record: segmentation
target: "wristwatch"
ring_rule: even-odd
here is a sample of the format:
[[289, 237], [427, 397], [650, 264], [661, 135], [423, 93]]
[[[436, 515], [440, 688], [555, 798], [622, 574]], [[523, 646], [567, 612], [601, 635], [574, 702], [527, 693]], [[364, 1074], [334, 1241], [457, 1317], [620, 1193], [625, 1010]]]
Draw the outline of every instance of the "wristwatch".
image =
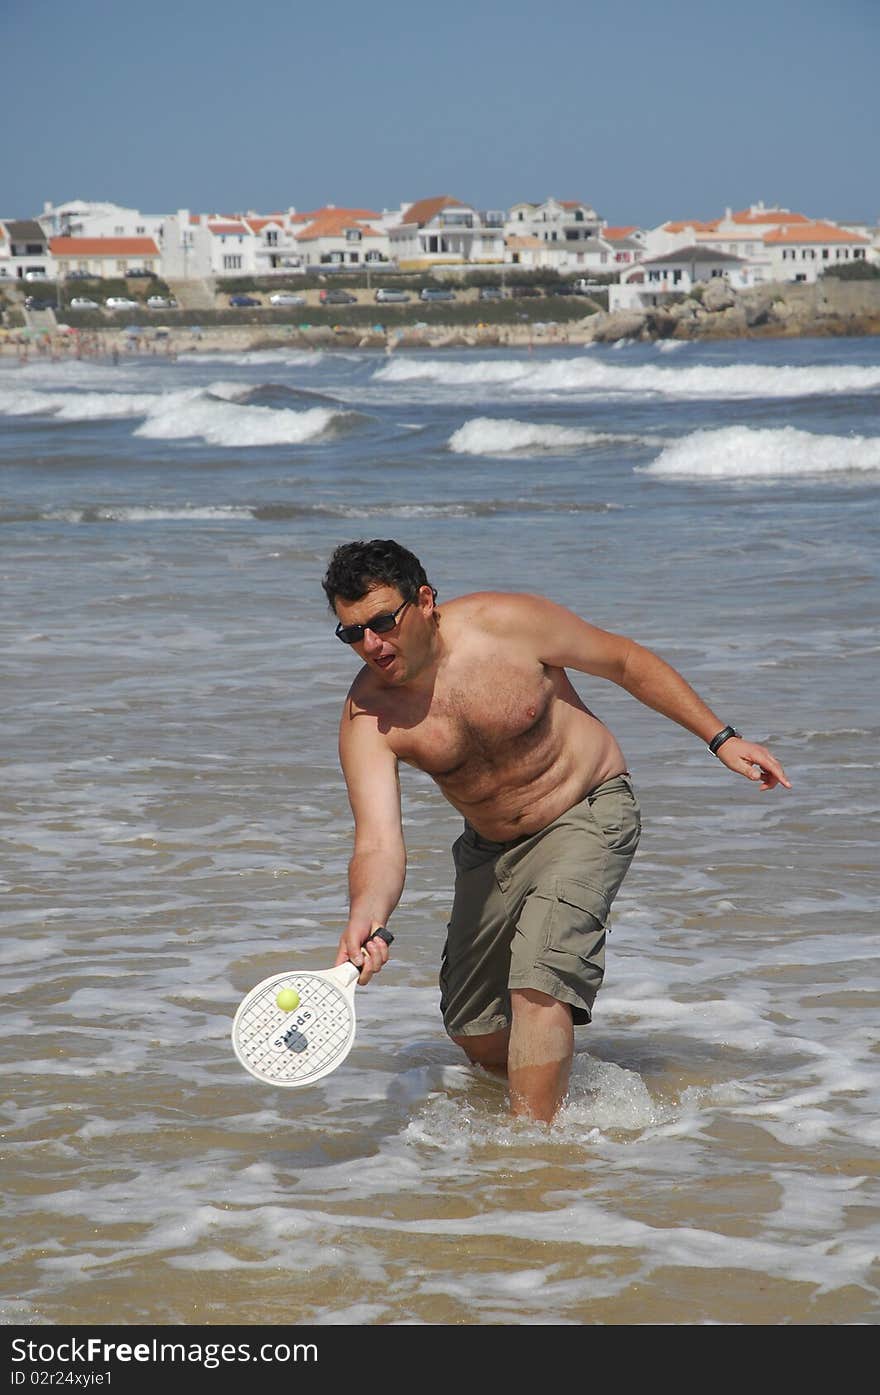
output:
[[740, 737], [742, 734], [729, 724], [716, 734], [708, 744], [708, 750], [715, 756], [722, 744], [732, 737]]

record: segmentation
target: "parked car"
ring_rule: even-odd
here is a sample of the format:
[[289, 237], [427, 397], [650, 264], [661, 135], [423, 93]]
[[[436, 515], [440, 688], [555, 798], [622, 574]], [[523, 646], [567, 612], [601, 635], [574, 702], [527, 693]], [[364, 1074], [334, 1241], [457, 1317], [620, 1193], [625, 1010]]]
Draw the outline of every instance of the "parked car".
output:
[[40, 299], [33, 296], [28, 296], [25, 300], [25, 309], [32, 311], [37, 311], [50, 309], [54, 308], [54, 303], [50, 300]]
[[541, 292], [540, 288], [532, 285], [515, 285], [511, 291], [512, 298], [532, 298], [541, 296]]
[[138, 302], [126, 297], [110, 297], [105, 300], [104, 304], [107, 309], [114, 310], [122, 309], [139, 308]]
[[378, 288], [375, 293], [375, 301], [381, 303], [408, 303], [412, 297], [404, 290], [391, 288]]
[[147, 298], [147, 306], [151, 309], [164, 309], [177, 308], [177, 302], [174, 298], [157, 295], [153, 295]]
[[229, 302], [230, 307], [244, 308], [261, 307], [261, 301], [255, 297], [243, 294], [230, 295]]
[[504, 292], [501, 287], [491, 286], [482, 286], [479, 291], [479, 300], [484, 301], [500, 301], [504, 299]]
[[98, 302], [88, 297], [73, 297], [70, 302], [70, 309], [96, 309], [100, 308]]
[[353, 294], [347, 291], [340, 289], [334, 289], [330, 290], [321, 290], [319, 298], [322, 304], [351, 304], [356, 303], [357, 297]]
[[306, 297], [300, 294], [288, 292], [276, 292], [269, 296], [269, 303], [274, 306], [284, 307], [285, 306], [302, 306], [306, 304]]
[[66, 273], [66, 279], [71, 280], [95, 280], [102, 279], [100, 275], [87, 270], [75, 269]]
[[422, 302], [447, 301], [456, 301], [456, 296], [455, 292], [449, 289], [439, 288], [424, 288], [419, 292], [419, 297]]
[[591, 290], [598, 289], [603, 289], [603, 283], [597, 281], [580, 278], [573, 283], [573, 288], [576, 294], [588, 294]]
[[127, 278], [142, 278], [155, 279], [155, 272], [144, 268], [131, 268], [126, 273]]
[[26, 271], [23, 278], [26, 282], [45, 281], [49, 279], [45, 269], [34, 268]]

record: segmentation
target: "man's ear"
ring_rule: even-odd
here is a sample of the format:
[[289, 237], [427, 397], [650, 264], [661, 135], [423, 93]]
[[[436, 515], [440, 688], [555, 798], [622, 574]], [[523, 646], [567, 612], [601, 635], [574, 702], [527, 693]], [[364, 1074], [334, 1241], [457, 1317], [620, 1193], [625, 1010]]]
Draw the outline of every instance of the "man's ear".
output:
[[437, 590], [426, 584], [420, 586], [417, 594], [420, 606], [425, 605], [430, 597], [430, 606], [426, 608], [426, 614], [431, 615], [435, 607], [437, 596]]

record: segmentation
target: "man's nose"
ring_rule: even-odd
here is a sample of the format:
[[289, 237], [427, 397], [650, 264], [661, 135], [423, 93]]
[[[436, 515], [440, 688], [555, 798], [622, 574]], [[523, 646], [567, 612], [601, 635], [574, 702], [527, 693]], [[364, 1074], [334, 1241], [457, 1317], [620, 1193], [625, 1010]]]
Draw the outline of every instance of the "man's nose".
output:
[[365, 653], [371, 654], [382, 648], [382, 639], [367, 627], [364, 633], [364, 638], [363, 642]]

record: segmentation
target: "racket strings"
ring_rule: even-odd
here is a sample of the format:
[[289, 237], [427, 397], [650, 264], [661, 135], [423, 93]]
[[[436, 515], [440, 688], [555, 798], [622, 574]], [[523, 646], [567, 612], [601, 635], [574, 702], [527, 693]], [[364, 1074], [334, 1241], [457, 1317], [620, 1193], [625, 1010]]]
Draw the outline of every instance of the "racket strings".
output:
[[[347, 999], [332, 983], [310, 976], [276, 981], [268, 985], [243, 1008], [237, 1027], [238, 1047], [251, 1068], [267, 1081], [301, 1081], [327, 1072], [347, 1047], [350, 1039], [353, 1019]], [[300, 1004], [294, 1013], [281, 1013], [274, 1000], [281, 986], [294, 988], [300, 995]]]

